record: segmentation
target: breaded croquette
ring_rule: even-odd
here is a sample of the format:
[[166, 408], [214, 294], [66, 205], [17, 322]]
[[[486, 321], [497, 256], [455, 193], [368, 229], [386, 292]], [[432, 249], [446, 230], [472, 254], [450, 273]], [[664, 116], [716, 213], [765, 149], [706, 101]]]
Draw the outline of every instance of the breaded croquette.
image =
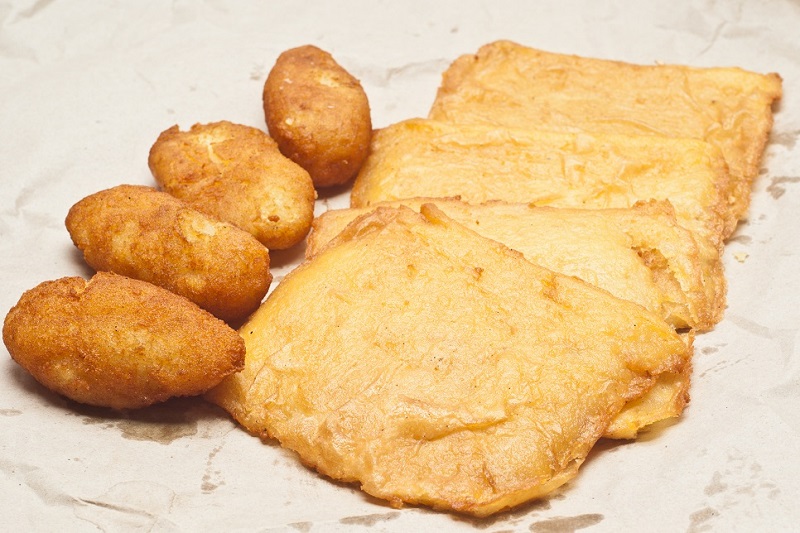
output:
[[3, 340], [13, 359], [32, 374], [45, 387], [80, 403], [122, 409], [138, 408], [164, 401], [172, 397], [198, 395], [220, 382], [226, 376], [241, 369], [244, 357], [244, 344], [237, 332], [187, 299], [152, 284], [111, 273], [99, 272], [88, 281], [78, 277], [68, 277], [42, 283], [24, 294], [6, 316], [3, 329]]
[[158, 184], [167, 192], [181, 199], [197, 210], [223, 221], [231, 223], [252, 234], [269, 249], [286, 249], [302, 241], [310, 229], [316, 195], [311, 178], [305, 170], [281, 154], [274, 140], [257, 128], [222, 121], [208, 124], [196, 124], [185, 132], [174, 126], [161, 133], [149, 152], [149, 166]]
[[269, 133], [277, 142], [281, 152], [308, 171], [316, 187], [326, 187], [344, 184], [353, 178], [360, 168], [368, 153], [372, 128], [368, 98], [359, 81], [336, 62], [330, 54], [312, 45], [289, 49], [281, 54], [267, 77], [263, 91], [263, 106]]
[[121, 185], [88, 196], [74, 205], [66, 216], [66, 226], [76, 246], [83, 252], [86, 262], [97, 271], [111, 271], [125, 276], [150, 282], [186, 297], [219, 318], [231, 322], [240, 321], [256, 309], [268, 291], [271, 281], [269, 251], [249, 233], [234, 226], [209, 217], [167, 193], [144, 186]]

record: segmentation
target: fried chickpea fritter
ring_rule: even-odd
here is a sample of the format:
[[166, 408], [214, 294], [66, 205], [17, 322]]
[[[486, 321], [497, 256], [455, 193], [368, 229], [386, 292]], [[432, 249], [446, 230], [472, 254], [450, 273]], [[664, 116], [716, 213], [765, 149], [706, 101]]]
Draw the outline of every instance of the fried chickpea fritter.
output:
[[268, 76], [263, 89], [263, 106], [269, 133], [277, 142], [282, 152], [309, 172], [316, 187], [327, 187], [346, 183], [355, 176], [368, 154], [372, 128], [368, 98], [359, 81], [338, 64], [330, 54], [312, 45], [307, 45], [282, 52]]
[[245, 351], [243, 341], [237, 332], [187, 299], [152, 284], [111, 273], [100, 272], [87, 281], [79, 277], [68, 277], [45, 282], [24, 293], [6, 317], [3, 329], [3, 340], [13, 359], [49, 389], [81, 403], [118, 409], [140, 408], [175, 397], [199, 395], [220, 382], [224, 377], [242, 368]]
[[268, 250], [249, 233], [230, 224], [217, 221], [194, 209], [167, 193], [143, 186], [121, 185], [83, 198], [71, 208], [66, 219], [66, 225], [74, 243], [83, 253], [87, 263], [97, 271], [111, 271], [125, 276], [150, 282], [188, 298], [221, 319], [233, 322], [243, 319], [257, 308], [266, 294], [272, 280]]
[[537, 50], [505, 39], [485, 44], [474, 54], [465, 54], [456, 59], [442, 75], [442, 81], [428, 116], [433, 119], [454, 123], [528, 128], [533, 125], [543, 130], [575, 133], [582, 132], [597, 136], [616, 134], [703, 140], [720, 149], [730, 173], [728, 215], [738, 220], [745, 216], [749, 205], [752, 185], [757, 176], [773, 122], [772, 106], [782, 95], [782, 78], [776, 73], [764, 74], [728, 67], [702, 68], [671, 64], [644, 65]]
[[316, 193], [310, 177], [304, 169], [281, 154], [275, 141], [259, 129], [224, 121], [206, 124], [196, 124], [185, 132], [174, 126], [161, 133], [150, 150], [148, 164], [159, 186], [169, 193], [188, 203], [192, 207], [208, 215], [233, 224], [249, 232], [270, 249], [286, 249], [301, 241], [310, 230]]
[[665, 373], [679, 372], [690, 362], [690, 349], [667, 323], [637, 304], [621, 300], [573, 277], [560, 275], [525, 260], [522, 255], [455, 222], [430, 203], [416, 213], [407, 208], [381, 208], [354, 221], [323, 250], [289, 274], [240, 330], [248, 349], [244, 368], [207, 393], [206, 397], [224, 408], [252, 434], [279, 440], [283, 447], [295, 451], [305, 464], [334, 479], [358, 483], [364, 491], [397, 507], [407, 503], [484, 517], [544, 496], [572, 479], [598, 439], [625, 405], [642, 395]]

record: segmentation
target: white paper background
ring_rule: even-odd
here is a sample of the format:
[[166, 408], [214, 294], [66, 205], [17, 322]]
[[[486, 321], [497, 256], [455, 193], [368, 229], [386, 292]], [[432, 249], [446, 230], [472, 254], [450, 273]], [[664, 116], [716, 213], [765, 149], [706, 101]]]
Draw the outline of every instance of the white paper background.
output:
[[[800, 256], [797, 251], [800, 218], [799, 89], [800, 85], [800, 2], [788, 0], [716, 1], [409, 1], [131, 2], [43, 0], [0, 2], [0, 307], [3, 316], [24, 291], [43, 281], [70, 275], [89, 275], [62, 222], [70, 206], [84, 196], [121, 183], [153, 184], [145, 159], [160, 130], [224, 119], [264, 128], [260, 99], [263, 81], [280, 51], [309, 42], [325, 49], [362, 81], [370, 99], [375, 127], [428, 113], [441, 73], [454, 58], [500, 37], [547, 50], [645, 63], [663, 62], [705, 66], [734, 65], [761, 72], [778, 72], [784, 79], [784, 99], [778, 108], [762, 174], [755, 186], [750, 216], [728, 245], [724, 261], [730, 286], [726, 319], [712, 332], [697, 337], [692, 403], [682, 420], [631, 443], [600, 443], [575, 480], [550, 498], [491, 519], [477, 520], [415, 508], [395, 510], [367, 497], [355, 487], [333, 483], [308, 470], [275, 443], [263, 443], [239, 430], [220, 410], [198, 401], [184, 400], [124, 415], [75, 405], [43, 389], [0, 350], [0, 530], [33, 531], [536, 531], [792, 531], [800, 527], [800, 353], [798, 346]], [[273, 255], [277, 280], [300, 258], [301, 250]], [[319, 209], [347, 204], [347, 190], [321, 197]]]

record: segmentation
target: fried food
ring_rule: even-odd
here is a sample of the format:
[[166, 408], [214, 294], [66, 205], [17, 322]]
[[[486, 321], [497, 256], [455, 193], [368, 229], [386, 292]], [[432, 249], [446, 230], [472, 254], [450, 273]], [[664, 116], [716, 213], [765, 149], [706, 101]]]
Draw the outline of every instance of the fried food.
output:
[[13, 359], [34, 376], [44, 386], [77, 402], [119, 409], [141, 408], [173, 397], [199, 395], [218, 383], [226, 376], [242, 368], [244, 357], [244, 343], [236, 331], [183, 297], [151, 284], [111, 273], [99, 272], [88, 281], [78, 277], [68, 277], [43, 283], [25, 293], [6, 316], [3, 329], [3, 340]]
[[476, 204], [494, 200], [573, 208], [606, 208], [629, 207], [642, 200], [668, 200], [674, 205], [679, 224], [706, 239], [717, 250], [735, 225], [735, 219], [727, 217], [727, 170], [720, 151], [703, 141], [636, 136], [573, 134], [479, 125], [465, 125], [421, 119], [411, 119], [382, 128], [373, 135], [371, 153], [353, 185], [351, 207], [365, 207], [379, 202], [418, 197], [459, 197], [466, 202]]
[[[650, 428], [656, 423], [675, 418], [681, 415], [689, 401], [692, 368], [691, 364], [686, 364], [680, 372], [667, 372], [660, 375], [653, 387], [641, 396], [627, 403], [624, 408], [611, 422], [604, 433], [604, 437], [615, 439], [635, 439], [643, 428]], [[691, 334], [687, 334], [685, 340], [690, 346], [693, 340]]]
[[206, 124], [196, 124], [185, 132], [174, 126], [161, 133], [149, 152], [149, 166], [158, 184], [167, 192], [207, 215], [235, 225], [252, 234], [269, 249], [286, 249], [302, 241], [310, 228], [316, 194], [310, 177], [305, 170], [281, 154], [274, 140], [258, 129], [225, 121]]
[[691, 233], [678, 225], [670, 203], [652, 202], [637, 204], [633, 207], [601, 210], [541, 207], [497, 201], [474, 205], [454, 199], [417, 198], [377, 204], [373, 207], [332, 210], [317, 217], [307, 240], [306, 255], [311, 258], [354, 219], [381, 206], [394, 207], [404, 205], [418, 211], [423, 204], [433, 203], [453, 220], [488, 238], [498, 241], [521, 253], [533, 263], [566, 275], [574, 276], [608, 291], [617, 297], [637, 303], [661, 316], [676, 329], [690, 328], [700, 331], [709, 329], [721, 320], [725, 305], [726, 284], [720, 255], [698, 245]]
[[308, 171], [316, 187], [327, 187], [344, 184], [355, 176], [368, 153], [372, 127], [368, 98], [359, 81], [337, 63], [329, 53], [311, 45], [289, 49], [281, 54], [267, 77], [263, 91], [263, 108], [269, 133], [277, 142], [281, 152]]
[[590, 449], [624, 405], [649, 389], [662, 372], [680, 372], [689, 358], [687, 346], [666, 322], [636, 304], [620, 300], [575, 278], [559, 275], [524, 260], [521, 255], [450, 220], [430, 204], [417, 213], [407, 208], [382, 208], [357, 220], [318, 254], [289, 274], [240, 330], [247, 347], [245, 367], [206, 395], [231, 413], [250, 433], [278, 439], [284, 447], [296, 451], [306, 464], [337, 480], [360, 483], [363, 491], [399, 507], [403, 502], [483, 516], [541, 497], [574, 477]]
[[731, 173], [731, 216], [739, 220], [746, 215], [750, 199], [751, 184], [758, 174], [762, 156], [773, 121], [771, 105], [782, 96], [782, 79], [774, 73], [764, 75], [736, 68], [699, 68], [661, 64], [648, 66], [545, 52], [507, 41], [499, 41], [482, 46], [477, 53], [458, 57], [445, 72], [429, 117], [448, 121], [590, 133], [600, 136], [608, 134], [634, 134], [702, 139], [721, 149]]
[[97, 271], [108, 271], [156, 284], [191, 300], [217, 317], [230, 322], [240, 322], [258, 307], [266, 294], [272, 280], [268, 250], [248, 232], [204, 215], [167, 193], [143, 186], [122, 185], [88, 196], [74, 205], [66, 216], [66, 226], [75, 245], [83, 252], [86, 262]]

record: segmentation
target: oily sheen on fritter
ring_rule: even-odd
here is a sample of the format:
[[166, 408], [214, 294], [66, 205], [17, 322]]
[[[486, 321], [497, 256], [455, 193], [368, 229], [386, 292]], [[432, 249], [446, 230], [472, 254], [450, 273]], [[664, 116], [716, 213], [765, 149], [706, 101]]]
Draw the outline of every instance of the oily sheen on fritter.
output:
[[359, 483], [363, 490], [396, 506], [408, 503], [484, 516], [544, 495], [573, 478], [592, 447], [624, 405], [645, 393], [664, 372], [680, 372], [689, 360], [688, 347], [666, 322], [641, 307], [614, 297], [575, 278], [560, 275], [530, 263], [518, 253], [457, 224], [431, 204], [417, 213], [407, 208], [380, 209], [349, 226], [327, 248], [289, 274], [240, 330], [246, 345], [245, 368], [208, 393], [208, 398], [223, 407], [252, 434], [278, 439], [284, 447], [295, 451], [304, 463], [337, 480]]
[[710, 144], [697, 140], [621, 135], [559, 132], [488, 125], [459, 124], [425, 119], [411, 119], [384, 127], [373, 135], [371, 153], [354, 183], [351, 199], [351, 207], [365, 207], [379, 202], [418, 197], [459, 197], [470, 204], [498, 200], [529, 203], [541, 206], [599, 209], [629, 207], [640, 201], [655, 199], [673, 203], [680, 224], [706, 239], [717, 250], [736, 225], [736, 219], [730, 215], [727, 167], [720, 151]]
[[382, 206], [406, 206], [418, 211], [424, 203], [434, 203], [448, 216], [484, 236], [500, 242], [517, 251], [536, 264], [563, 274], [574, 276], [610, 292], [620, 298], [635, 302], [659, 314], [677, 329], [689, 328], [700, 331], [709, 329], [722, 318], [725, 304], [726, 285], [719, 253], [697, 244], [691, 232], [678, 225], [671, 205], [667, 202], [641, 202], [630, 208], [592, 209], [537, 207], [527, 204], [496, 201], [479, 204], [469, 204], [454, 198], [411, 198], [404, 200], [380, 203], [372, 207], [331, 210], [315, 218], [307, 241], [306, 254], [310, 257], [322, 248], [353, 220]]
[[761, 74], [734, 67], [704, 68], [665, 64], [642, 65], [542, 51], [509, 41], [498, 41], [484, 45], [474, 54], [466, 54], [456, 59], [444, 73], [428, 118], [461, 123], [476, 123], [571, 132], [590, 132], [598, 135], [619, 134], [701, 139], [720, 148], [731, 172], [731, 215], [737, 219], [745, 216], [749, 204], [751, 184], [758, 174], [762, 156], [773, 121], [771, 105], [782, 96], [782, 81], [778, 73]]
[[[691, 347], [694, 331], [710, 328], [721, 318], [725, 299], [725, 285], [720, 258], [715, 252], [711, 258], [703, 257], [690, 232], [677, 225], [668, 203], [652, 202], [625, 209], [586, 210], [540, 207], [502, 202], [473, 205], [454, 199], [417, 199], [381, 203], [372, 208], [353, 208], [328, 211], [315, 219], [306, 250], [309, 257], [317, 253], [352, 221], [378, 208], [404, 205], [418, 211], [425, 203], [433, 203], [456, 222], [522, 253], [529, 261], [562, 274], [574, 276], [605, 290], [617, 297], [637, 303], [661, 316], [676, 329], [693, 328], [684, 338]], [[605, 433], [605, 437], [626, 439], [635, 438], [641, 430], [654, 423], [681, 415], [689, 399], [691, 369], [688, 364], [681, 374], [661, 374], [656, 386], [639, 399], [628, 404], [614, 419]]]

